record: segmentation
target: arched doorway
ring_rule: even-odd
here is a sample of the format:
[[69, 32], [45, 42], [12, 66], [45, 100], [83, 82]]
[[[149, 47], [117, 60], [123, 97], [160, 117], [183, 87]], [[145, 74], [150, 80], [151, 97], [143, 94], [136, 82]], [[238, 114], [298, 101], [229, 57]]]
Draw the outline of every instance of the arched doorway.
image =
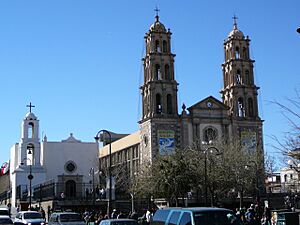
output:
[[65, 187], [66, 192], [65, 195], [66, 193], [66, 198], [75, 198], [76, 196], [76, 182], [73, 180], [68, 180], [67, 182], [66, 180]]

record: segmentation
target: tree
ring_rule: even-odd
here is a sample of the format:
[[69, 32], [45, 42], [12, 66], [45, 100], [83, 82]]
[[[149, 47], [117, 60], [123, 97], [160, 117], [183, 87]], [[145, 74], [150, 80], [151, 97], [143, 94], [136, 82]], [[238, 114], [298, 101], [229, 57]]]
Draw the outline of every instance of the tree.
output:
[[145, 168], [141, 171], [136, 179], [135, 186], [135, 193], [139, 193], [145, 197], [153, 196], [155, 198], [166, 198], [169, 204], [178, 206], [179, 203], [178, 200], [180, 197], [184, 198], [191, 189], [192, 185], [195, 181], [196, 177], [193, 167], [189, 164], [188, 155], [185, 150], [176, 149], [173, 154], [165, 155], [158, 155], [152, 163], [151, 167]]
[[277, 101], [271, 101], [271, 104], [272, 103], [279, 107], [283, 116], [285, 117], [290, 127], [290, 130], [285, 132], [285, 136], [283, 140], [279, 140], [277, 137], [273, 136], [273, 138], [278, 143], [274, 147], [279, 150], [285, 156], [289, 156], [291, 152], [297, 149], [299, 150], [300, 148], [300, 94], [299, 90], [296, 90], [296, 97], [294, 98], [286, 98], [287, 102], [286, 103], [282, 103]]

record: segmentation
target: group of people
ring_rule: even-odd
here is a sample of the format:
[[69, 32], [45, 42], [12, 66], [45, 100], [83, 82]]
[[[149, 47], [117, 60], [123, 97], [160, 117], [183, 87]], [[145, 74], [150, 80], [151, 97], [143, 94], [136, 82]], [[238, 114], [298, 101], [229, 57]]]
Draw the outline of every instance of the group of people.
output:
[[238, 209], [236, 210], [236, 214], [239, 220], [241, 220], [244, 224], [249, 225], [272, 225], [276, 223], [274, 223], [274, 219], [272, 216], [271, 211], [269, 207], [265, 207], [263, 212], [261, 213], [259, 209], [258, 205], [251, 204], [249, 208], [247, 210], [243, 209]]
[[155, 210], [152, 208], [150, 208], [146, 210], [142, 216], [138, 213], [134, 211], [132, 212], [126, 213], [125, 211], [121, 210], [113, 209], [112, 214], [111, 212], [110, 217], [104, 212], [100, 210], [98, 212], [86, 210], [83, 214], [83, 217], [87, 224], [89, 224], [89, 222], [93, 222], [95, 225], [99, 225], [101, 221], [109, 218], [112, 219], [120, 219], [125, 218], [134, 219], [138, 221], [140, 220], [141, 224], [146, 225], [150, 224], [151, 220], [152, 221]]

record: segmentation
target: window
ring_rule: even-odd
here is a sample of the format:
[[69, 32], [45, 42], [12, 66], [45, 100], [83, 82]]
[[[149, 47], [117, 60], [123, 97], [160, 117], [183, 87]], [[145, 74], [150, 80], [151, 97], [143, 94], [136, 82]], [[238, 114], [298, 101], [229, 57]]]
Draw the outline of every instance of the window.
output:
[[161, 75], [161, 71], [160, 66], [161, 65], [157, 64], [155, 66], [155, 72], [156, 80], [161, 80], [162, 79]]
[[240, 58], [239, 47], [236, 47], [235, 50], [235, 58], [238, 59]]
[[236, 79], [236, 84], [240, 85], [241, 83], [241, 74], [240, 70], [237, 70]]
[[210, 128], [206, 128], [204, 132], [204, 141], [208, 143], [210, 141], [216, 140], [217, 138], [217, 130], [215, 128], [209, 127]]
[[287, 182], [287, 174], [285, 174], [284, 177], [284, 182]]
[[173, 95], [169, 94], [167, 96], [167, 112], [168, 114], [172, 114], [173, 113], [172, 110], [172, 96]]
[[159, 52], [160, 54], [161, 50], [160, 47], [159, 40], [156, 40], [155, 43], [155, 48], [156, 52]]
[[76, 168], [77, 168], [76, 164], [72, 161], [68, 161], [65, 165], [65, 171], [69, 173], [75, 172]]
[[179, 225], [191, 225], [191, 217], [190, 213], [186, 212], [184, 212], [180, 220], [180, 221]]
[[156, 94], [156, 113], [158, 114], [162, 114], [162, 111], [161, 98], [160, 94]]
[[247, 69], [245, 72], [245, 84], [250, 84], [250, 83], [249, 80], [250, 82], [249, 76], [249, 72]]
[[245, 117], [245, 110], [244, 103], [242, 98], [239, 98], [238, 101], [238, 117]]
[[253, 102], [252, 98], [249, 98], [248, 101], [248, 111], [249, 115], [247, 116], [252, 117], [253, 117], [254, 113], [253, 106]]
[[243, 57], [246, 59], [248, 59], [247, 51], [245, 47], [243, 49]]
[[28, 125], [28, 138], [33, 138], [34, 134], [34, 125], [31, 121]]
[[163, 44], [163, 52], [166, 53], [167, 51], [167, 43], [164, 39]]
[[165, 79], [167, 80], [171, 80], [170, 73], [169, 65], [166, 64], [165, 67]]
[[174, 211], [176, 212], [172, 212], [168, 225], [176, 225], [178, 220], [181, 213], [179, 212], [178, 212]]
[[153, 217], [153, 220], [152, 225], [164, 225], [166, 220], [167, 220], [167, 218], [169, 214], [170, 210], [157, 210]]

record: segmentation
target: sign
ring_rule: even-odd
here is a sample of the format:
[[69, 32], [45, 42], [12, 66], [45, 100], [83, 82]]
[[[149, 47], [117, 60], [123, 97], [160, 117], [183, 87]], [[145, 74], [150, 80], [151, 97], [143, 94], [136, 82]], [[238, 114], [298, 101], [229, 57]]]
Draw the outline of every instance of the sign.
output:
[[172, 130], [158, 130], [158, 134], [159, 148], [159, 153], [162, 155], [166, 155], [170, 154], [174, 151], [175, 147], [175, 132]]
[[242, 131], [241, 134], [241, 143], [244, 149], [248, 150], [249, 151], [255, 151], [256, 149], [257, 140], [256, 139], [256, 132], [252, 131]]

